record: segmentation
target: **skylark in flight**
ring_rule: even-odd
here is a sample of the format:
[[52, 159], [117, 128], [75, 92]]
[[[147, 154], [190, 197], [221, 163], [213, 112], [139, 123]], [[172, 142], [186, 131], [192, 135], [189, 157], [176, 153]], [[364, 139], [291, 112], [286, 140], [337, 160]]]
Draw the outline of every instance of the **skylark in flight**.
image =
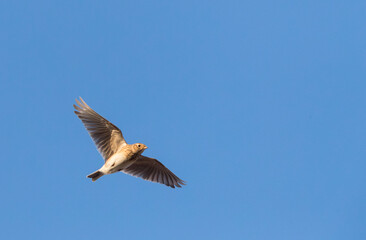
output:
[[105, 161], [105, 163], [100, 169], [89, 175], [87, 177], [95, 181], [104, 175], [121, 172], [150, 181], [160, 183], [173, 188], [184, 186], [184, 181], [179, 178], [161, 163], [158, 160], [141, 155], [147, 147], [147, 146], [141, 143], [127, 144], [120, 129], [97, 113], [85, 103], [85, 102], [80, 96], [80, 101], [76, 100], [78, 105], [74, 105], [75, 113], [81, 120]]

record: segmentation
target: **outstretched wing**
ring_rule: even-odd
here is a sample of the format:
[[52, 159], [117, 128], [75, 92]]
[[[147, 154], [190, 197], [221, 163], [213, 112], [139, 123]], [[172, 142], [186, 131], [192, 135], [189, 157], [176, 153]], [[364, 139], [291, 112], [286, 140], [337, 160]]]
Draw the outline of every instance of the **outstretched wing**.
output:
[[85, 101], [80, 97], [81, 102], [76, 99], [77, 105], [74, 104], [74, 108], [76, 109], [75, 114], [80, 118], [92, 139], [97, 147], [98, 150], [105, 160], [108, 160], [110, 156], [114, 154], [120, 147], [127, 144], [124, 138], [120, 129], [97, 113], [85, 103]]
[[134, 176], [139, 177], [146, 180], [163, 184], [173, 188], [177, 187], [181, 187], [181, 185], [185, 185], [184, 181], [179, 178], [161, 163], [158, 160], [144, 156], [140, 156], [133, 164], [126, 168], [121, 171], [128, 174]]

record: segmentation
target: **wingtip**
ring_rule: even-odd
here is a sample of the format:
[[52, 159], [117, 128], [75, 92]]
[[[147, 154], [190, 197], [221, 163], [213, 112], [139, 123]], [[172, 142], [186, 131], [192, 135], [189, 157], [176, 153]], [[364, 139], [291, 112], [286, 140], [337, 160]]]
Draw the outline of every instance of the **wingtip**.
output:
[[77, 99], [75, 99], [76, 102], [78, 106], [82, 107], [82, 106], [81, 102]]
[[79, 97], [82, 103], [87, 107], [89, 107], [85, 101], [80, 97]]
[[181, 188], [181, 187], [186, 185], [186, 181], [184, 181], [180, 179], [179, 180], [176, 185], [177, 187]]
[[179, 188], [183, 188], [181, 187], [186, 185], [186, 182], [180, 179], [179, 180], [179, 181], [172, 185], [166, 185], [172, 188], [177, 188], [175, 187]]

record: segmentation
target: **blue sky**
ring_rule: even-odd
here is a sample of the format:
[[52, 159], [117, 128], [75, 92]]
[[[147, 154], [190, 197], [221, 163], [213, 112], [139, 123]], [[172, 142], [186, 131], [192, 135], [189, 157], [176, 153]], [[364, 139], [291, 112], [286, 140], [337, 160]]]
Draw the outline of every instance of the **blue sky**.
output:
[[[140, 239], [307, 239], [366, 239], [366, 147], [366, 60], [365, 1], [65, 1], [0, 1], [0, 84], [2, 151], [0, 239]], [[150, 147], [144, 154], [158, 159], [189, 184], [177, 190], [122, 174], [109, 175], [93, 183], [85, 176], [101, 167], [103, 161], [78, 118], [74, 115], [72, 104], [81, 95], [89, 105], [120, 128], [129, 143], [142, 142]]]

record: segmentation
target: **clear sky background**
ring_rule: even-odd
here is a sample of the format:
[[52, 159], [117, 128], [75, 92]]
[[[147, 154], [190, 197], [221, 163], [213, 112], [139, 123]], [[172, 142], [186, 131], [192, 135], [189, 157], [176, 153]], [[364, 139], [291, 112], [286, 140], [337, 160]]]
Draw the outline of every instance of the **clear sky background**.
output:
[[[0, 239], [251, 239], [290, 240], [366, 239], [366, 30], [365, 1], [123, 1], [0, 1], [0, 39], [1, 165], [0, 184], [1, 190]], [[173, 189], [122, 174], [109, 175], [93, 183], [86, 176], [104, 164], [82, 124], [73, 112], [72, 104], [78, 96], [82, 96], [90, 106], [120, 128], [129, 143], [142, 142], [150, 147], [144, 154], [160, 160], [189, 184], [181, 189]]]

